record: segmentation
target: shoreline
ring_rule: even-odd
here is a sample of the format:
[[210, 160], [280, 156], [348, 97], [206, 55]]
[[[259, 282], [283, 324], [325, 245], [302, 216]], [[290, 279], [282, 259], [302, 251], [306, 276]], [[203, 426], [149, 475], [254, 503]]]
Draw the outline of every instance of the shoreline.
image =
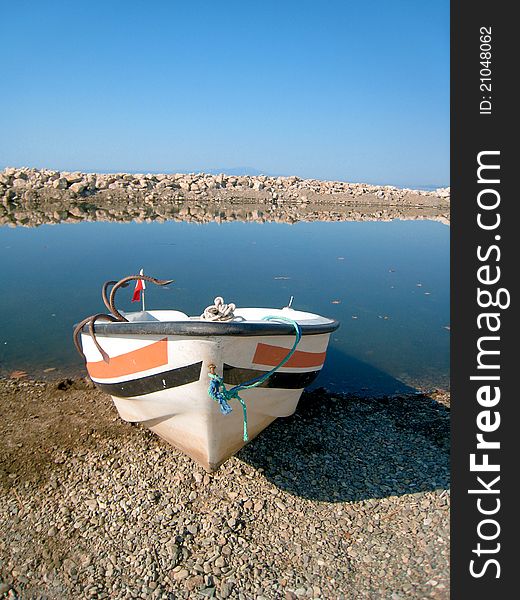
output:
[[338, 598], [401, 597], [448, 598], [449, 589], [449, 393], [400, 395], [378, 398], [327, 393], [320, 389], [305, 393], [294, 416], [278, 420], [210, 476], [188, 458], [140, 426], [133, 427], [120, 420], [110, 398], [81, 379], [47, 382], [0, 379], [1, 408], [0, 431], [0, 527], [0, 583], [24, 598], [48, 597], [111, 597], [190, 598], [199, 593], [218, 598]]
[[0, 225], [31, 226], [63, 222], [100, 221], [136, 222], [174, 220], [193, 222], [227, 221], [276, 222], [365, 220], [420, 219], [434, 219], [448, 224], [450, 219], [450, 188], [441, 188], [435, 191], [409, 190], [395, 187], [301, 179], [296, 177], [236, 176], [197, 174], [181, 174], [157, 175], [70, 173], [46, 170], [8, 168], [0, 173]]

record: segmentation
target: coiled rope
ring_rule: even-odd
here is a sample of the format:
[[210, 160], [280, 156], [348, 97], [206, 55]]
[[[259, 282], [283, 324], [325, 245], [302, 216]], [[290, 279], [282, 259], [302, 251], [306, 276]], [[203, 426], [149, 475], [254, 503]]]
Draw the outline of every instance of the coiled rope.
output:
[[206, 307], [200, 319], [211, 321], [228, 321], [234, 319], [234, 311], [237, 306], [233, 303], [225, 304], [222, 297], [219, 296], [214, 299], [214, 304]]
[[210, 381], [208, 391], [209, 397], [218, 402], [222, 414], [227, 415], [233, 410], [228, 401], [235, 399], [239, 401], [242, 407], [243, 413], [243, 440], [248, 442], [248, 431], [247, 408], [245, 403], [238, 393], [242, 390], [254, 388], [261, 385], [272, 375], [279, 369], [288, 362], [295, 352], [302, 336], [300, 325], [295, 320], [280, 316], [266, 316], [261, 320], [270, 321], [279, 321], [291, 324], [295, 330], [295, 340], [292, 347], [284, 358], [271, 370], [258, 377], [237, 385], [228, 390], [225, 385], [222, 377], [215, 373], [215, 365], [209, 365], [210, 371], [208, 374]]

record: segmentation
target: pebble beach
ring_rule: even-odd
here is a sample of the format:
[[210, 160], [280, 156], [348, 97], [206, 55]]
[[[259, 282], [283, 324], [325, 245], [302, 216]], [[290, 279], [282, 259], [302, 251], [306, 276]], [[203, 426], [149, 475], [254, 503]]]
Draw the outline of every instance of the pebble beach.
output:
[[0, 413], [0, 593], [9, 598], [162, 598], [235, 598], [239, 599], [356, 598], [448, 598], [449, 592], [449, 394], [440, 391], [379, 398], [334, 395], [322, 390], [305, 393], [294, 416], [278, 420], [212, 475], [147, 430], [121, 422], [109, 398], [83, 379], [40, 382], [23, 379], [2, 379]]

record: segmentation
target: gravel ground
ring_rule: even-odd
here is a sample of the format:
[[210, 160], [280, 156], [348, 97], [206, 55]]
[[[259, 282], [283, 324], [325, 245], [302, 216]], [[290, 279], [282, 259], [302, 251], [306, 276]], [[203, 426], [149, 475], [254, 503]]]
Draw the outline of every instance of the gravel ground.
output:
[[332, 395], [320, 389], [304, 395], [295, 416], [278, 420], [212, 476], [145, 429], [120, 422], [109, 398], [80, 380], [49, 383], [2, 379], [0, 383], [0, 592], [9, 598], [257, 598], [335, 598], [356, 599], [447, 598], [449, 594], [449, 394], [441, 392], [379, 398]]

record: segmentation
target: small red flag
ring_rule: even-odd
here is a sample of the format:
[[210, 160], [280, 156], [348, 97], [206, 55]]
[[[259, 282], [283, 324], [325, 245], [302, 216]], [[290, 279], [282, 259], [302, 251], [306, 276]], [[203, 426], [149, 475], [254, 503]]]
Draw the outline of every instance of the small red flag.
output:
[[144, 288], [142, 280], [137, 280], [131, 302], [136, 302], [140, 301], [141, 297], [141, 293]]

